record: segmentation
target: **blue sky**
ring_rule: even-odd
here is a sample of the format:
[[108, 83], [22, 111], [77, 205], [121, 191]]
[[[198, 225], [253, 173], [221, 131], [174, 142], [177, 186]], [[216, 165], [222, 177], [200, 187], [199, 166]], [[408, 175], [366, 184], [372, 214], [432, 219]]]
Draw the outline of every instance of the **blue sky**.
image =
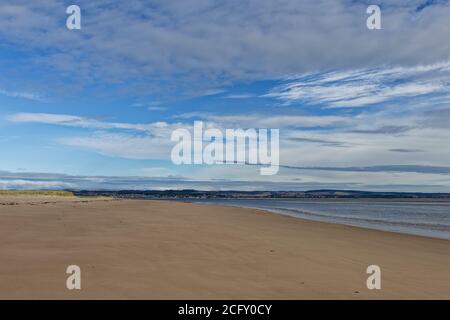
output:
[[[0, 146], [3, 152], [0, 161], [0, 188], [125, 188], [154, 189], [181, 188], [263, 190], [304, 190], [324, 188], [401, 191], [450, 191], [450, 44], [448, 40], [450, 8], [449, 1], [378, 1], [382, 11], [382, 30], [366, 29], [366, 1], [329, 1], [265, 0], [229, 1], [195, 0], [173, 1], [78, 1], [82, 14], [82, 30], [67, 30], [65, 26], [67, 1], [50, 0], [38, 2], [5, 0], [0, 5]], [[219, 128], [280, 128], [280, 172], [275, 176], [261, 176], [255, 166], [175, 166], [170, 159], [170, 133], [177, 128], [190, 128], [197, 119]]]

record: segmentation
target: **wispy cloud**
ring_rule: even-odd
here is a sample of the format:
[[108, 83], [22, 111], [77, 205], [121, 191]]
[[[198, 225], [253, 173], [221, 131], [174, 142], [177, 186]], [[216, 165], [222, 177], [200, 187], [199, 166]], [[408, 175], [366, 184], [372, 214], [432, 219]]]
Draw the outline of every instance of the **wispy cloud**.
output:
[[257, 95], [253, 93], [240, 93], [238, 94], [230, 94], [223, 96], [223, 98], [230, 99], [247, 99], [257, 97]]
[[192, 112], [173, 116], [177, 119], [204, 120], [212, 123], [224, 128], [276, 128], [299, 127], [311, 128], [316, 127], [343, 126], [348, 125], [356, 121], [350, 117], [340, 116], [331, 116], [295, 115], [283, 114], [279, 115], [261, 114], [243, 114], [233, 115]]
[[390, 149], [388, 150], [392, 152], [409, 153], [424, 152], [424, 150], [418, 149], [410, 149], [398, 148], [396, 149]]
[[98, 129], [115, 129], [132, 130], [146, 132], [159, 132], [164, 130], [168, 131], [180, 125], [178, 124], [174, 124], [170, 125], [165, 122], [157, 122], [146, 124], [111, 122], [99, 121], [94, 118], [60, 114], [36, 113], [18, 113], [8, 116], [6, 119], [11, 122], [22, 123], [35, 123], [59, 125]]
[[404, 126], [396, 125], [398, 126], [392, 125], [382, 125], [382, 126], [370, 129], [357, 129], [351, 130], [348, 132], [363, 134], [377, 134], [390, 135], [401, 134], [413, 129], [415, 128], [413, 126], [409, 126], [403, 125]]
[[448, 4], [449, 1], [447, 0], [423, 0], [416, 8], [416, 12], [419, 12], [431, 6], [442, 5]]
[[36, 101], [43, 101], [43, 99], [39, 94], [27, 92], [8, 91], [6, 90], [0, 89], [0, 94], [3, 95], [11, 97], [19, 98]]
[[295, 137], [289, 137], [288, 140], [291, 141], [303, 143], [309, 143], [318, 144], [324, 146], [339, 146], [343, 147], [350, 146], [351, 144], [347, 142], [337, 141], [322, 139], [315, 138]]
[[443, 101], [447, 101], [450, 97], [450, 60], [444, 62], [430, 65], [422, 65], [411, 67], [403, 67], [372, 69], [353, 70], [312, 74], [301, 76], [273, 89], [264, 96], [280, 99], [286, 103], [299, 102], [316, 105], [320, 105], [328, 108], [359, 107], [396, 101], [398, 99], [415, 98], [423, 96], [434, 95], [436, 104]]
[[171, 143], [170, 136], [172, 131], [176, 129], [189, 126], [179, 123], [154, 122], [146, 124], [117, 122], [111, 122], [101, 121], [92, 118], [61, 114], [35, 113], [17, 113], [7, 117], [7, 121], [18, 123], [33, 123], [75, 127], [94, 130], [92, 134], [88, 136], [62, 137], [55, 139], [59, 143], [70, 146], [94, 150], [99, 153], [105, 155], [130, 159], [166, 159], [170, 154], [170, 149]]

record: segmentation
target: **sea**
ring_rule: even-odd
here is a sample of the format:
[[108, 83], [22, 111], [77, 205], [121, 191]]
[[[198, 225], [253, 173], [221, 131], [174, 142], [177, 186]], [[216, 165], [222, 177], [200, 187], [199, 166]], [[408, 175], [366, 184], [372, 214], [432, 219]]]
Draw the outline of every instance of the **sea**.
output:
[[373, 229], [445, 239], [450, 240], [450, 202], [443, 202], [428, 200], [415, 201], [403, 200], [354, 200], [340, 199], [334, 200], [322, 199], [215, 199], [189, 200], [189, 202], [223, 205], [259, 209], [303, 219], [348, 225]]

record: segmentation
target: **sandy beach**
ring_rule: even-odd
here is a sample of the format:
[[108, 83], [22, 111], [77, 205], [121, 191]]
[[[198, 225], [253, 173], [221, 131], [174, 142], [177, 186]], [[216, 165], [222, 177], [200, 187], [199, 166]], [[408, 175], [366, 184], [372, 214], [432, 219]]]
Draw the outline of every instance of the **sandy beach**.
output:
[[[0, 299], [450, 299], [450, 241], [303, 220], [256, 210], [165, 201], [151, 201], [49, 197], [1, 197], [0, 202]], [[368, 290], [366, 286], [366, 267], [374, 264], [380, 266], [382, 271], [382, 290]], [[66, 289], [66, 267], [77, 264], [81, 269], [82, 289], [70, 291]]]

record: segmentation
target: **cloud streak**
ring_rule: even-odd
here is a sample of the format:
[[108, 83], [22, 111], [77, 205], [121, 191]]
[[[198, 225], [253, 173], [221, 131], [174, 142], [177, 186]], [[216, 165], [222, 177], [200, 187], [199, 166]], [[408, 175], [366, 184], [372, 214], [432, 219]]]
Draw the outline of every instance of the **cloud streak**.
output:
[[[330, 171], [345, 172], [382, 172], [386, 173], [390, 172], [407, 173], [414, 173], [437, 174], [443, 174], [447, 175], [450, 174], [450, 167], [438, 166], [411, 165], [380, 165], [378, 166], [354, 167], [310, 167], [288, 166], [281, 166], [287, 169], [308, 170]], [[403, 150], [399, 152], [415, 152], [417, 151]]]
[[6, 119], [11, 122], [20, 123], [34, 123], [58, 125], [97, 129], [116, 129], [140, 131], [152, 133], [172, 130], [180, 126], [180, 124], [174, 124], [170, 125], [165, 122], [157, 122], [146, 124], [120, 123], [99, 121], [93, 118], [62, 114], [36, 113], [18, 113], [8, 116]]
[[[435, 99], [434, 103], [437, 104], [450, 98], [450, 60], [430, 65], [421, 65], [407, 68], [402, 67], [354, 70], [310, 74], [293, 79], [282, 85], [275, 88], [265, 96], [281, 100], [286, 103], [301, 102], [316, 105], [320, 105], [326, 108], [362, 107], [389, 102], [394, 102], [398, 99], [403, 99], [401, 103], [405, 103], [405, 98], [416, 98], [434, 95]], [[406, 99], [407, 103], [412, 101]]]

